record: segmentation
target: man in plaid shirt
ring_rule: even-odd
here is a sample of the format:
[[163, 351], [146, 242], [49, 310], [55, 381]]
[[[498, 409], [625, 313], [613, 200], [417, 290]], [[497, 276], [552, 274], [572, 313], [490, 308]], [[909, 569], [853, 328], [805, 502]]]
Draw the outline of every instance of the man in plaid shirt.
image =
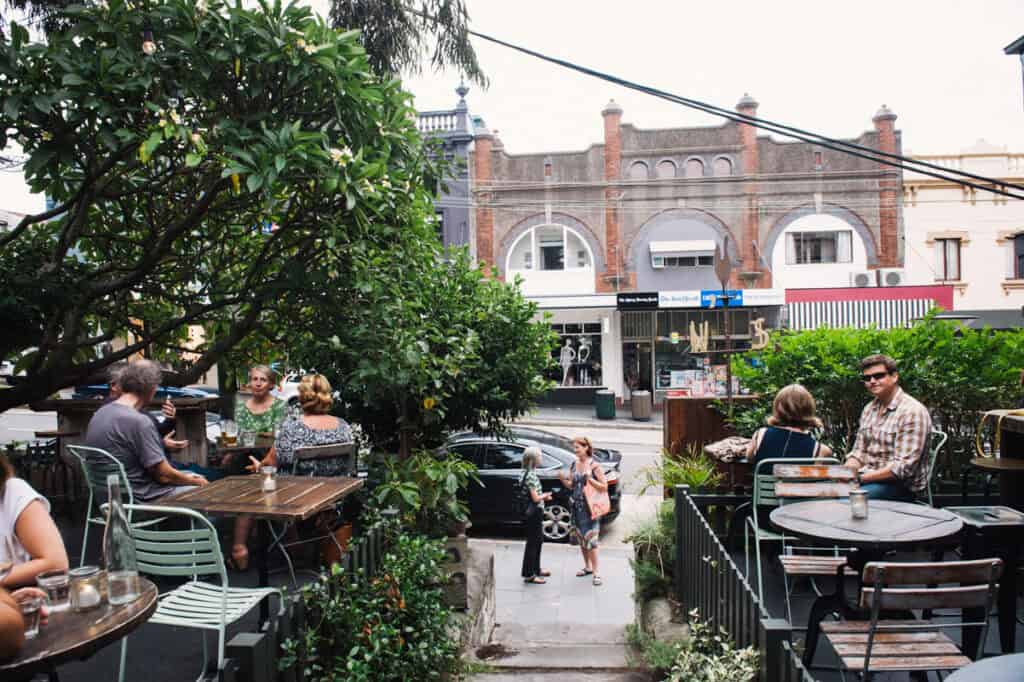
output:
[[862, 489], [867, 491], [869, 498], [911, 502], [927, 489], [927, 468], [926, 449], [931, 429], [931, 418], [926, 408], [918, 401], [903, 391], [898, 384], [899, 377], [895, 360], [885, 355], [871, 355], [860, 362], [863, 383], [874, 399], [865, 406], [861, 414], [858, 433], [853, 448], [847, 455], [846, 466], [858, 471]]

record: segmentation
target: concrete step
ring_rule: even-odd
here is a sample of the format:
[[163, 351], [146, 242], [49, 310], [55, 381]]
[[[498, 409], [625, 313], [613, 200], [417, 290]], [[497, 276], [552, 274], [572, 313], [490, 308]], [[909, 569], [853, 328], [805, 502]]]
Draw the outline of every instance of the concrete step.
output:
[[649, 682], [653, 679], [649, 673], [633, 671], [627, 672], [596, 672], [588, 673], [584, 672], [574, 673], [562, 671], [554, 672], [532, 672], [513, 671], [509, 672], [496, 672], [476, 674], [469, 678], [471, 682], [634, 682]]
[[[528, 641], [528, 642], [505, 641], [495, 644], [505, 653], [498, 657], [487, 657], [482, 661], [498, 672], [571, 672], [592, 674], [597, 673], [620, 673], [641, 672], [635, 657], [630, 655], [630, 649], [623, 643], [591, 643], [587, 644]], [[477, 654], [485, 654], [484, 650], [478, 649]]]

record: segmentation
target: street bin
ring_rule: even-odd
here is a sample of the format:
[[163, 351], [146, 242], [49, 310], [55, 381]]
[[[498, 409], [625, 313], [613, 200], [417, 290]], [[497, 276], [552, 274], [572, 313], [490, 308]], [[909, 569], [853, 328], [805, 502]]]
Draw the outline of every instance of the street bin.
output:
[[641, 390], [631, 392], [631, 405], [632, 419], [638, 421], [650, 421], [652, 414], [652, 397], [650, 391]]
[[598, 419], [615, 419], [616, 415], [615, 404], [615, 396], [613, 391], [605, 389], [595, 391], [595, 405], [596, 415]]

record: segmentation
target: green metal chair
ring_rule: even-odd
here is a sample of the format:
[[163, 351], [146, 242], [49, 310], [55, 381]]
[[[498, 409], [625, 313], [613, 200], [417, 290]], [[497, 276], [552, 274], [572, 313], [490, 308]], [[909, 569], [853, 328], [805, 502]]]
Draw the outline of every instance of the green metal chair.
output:
[[[167, 520], [179, 518], [190, 521], [189, 530], [165, 530], [133, 526], [132, 533], [140, 573], [160, 576], [191, 577], [189, 581], [159, 596], [157, 610], [147, 623], [203, 629], [204, 664], [199, 679], [203, 678], [209, 658], [205, 630], [212, 630], [218, 633], [217, 669], [221, 670], [224, 662], [225, 634], [227, 626], [242, 618], [264, 599], [276, 594], [279, 604], [279, 613], [283, 613], [284, 604], [281, 591], [275, 588], [230, 588], [217, 532], [210, 521], [198, 512], [184, 508], [129, 504], [124, 506], [127, 513], [136, 512], [158, 516]], [[122, 642], [119, 680], [123, 682], [127, 647], [127, 637]], [[201, 581], [200, 576], [219, 575], [220, 585]]]
[[932, 429], [929, 439], [929, 447], [927, 465], [927, 487], [928, 505], [933, 507], [932, 481], [938, 456], [948, 439], [947, 433]]
[[756, 465], [753, 478], [753, 496], [751, 512], [747, 518], [744, 536], [745, 571], [749, 581], [750, 574], [750, 539], [753, 534], [757, 575], [757, 595], [763, 599], [763, 582], [761, 558], [761, 543], [766, 542], [774, 542], [785, 543], [785, 536], [768, 529], [761, 527], [758, 516], [761, 510], [782, 506], [782, 500], [776, 496], [775, 489], [776, 478], [772, 472], [775, 464], [805, 465], [819, 465], [840, 464], [835, 458], [771, 458], [762, 460]]
[[[84, 564], [90, 525], [104, 526], [106, 522], [105, 515], [93, 515], [94, 503], [97, 496], [102, 500], [106, 500], [108, 492], [107, 485], [107, 477], [112, 474], [119, 477], [123, 502], [130, 504], [134, 502], [132, 490], [122, 463], [110, 453], [102, 449], [83, 445], [67, 445], [68, 449], [79, 461], [89, 493], [80, 559], [80, 565]], [[163, 519], [148, 519], [132, 525], [143, 527], [159, 523]]]

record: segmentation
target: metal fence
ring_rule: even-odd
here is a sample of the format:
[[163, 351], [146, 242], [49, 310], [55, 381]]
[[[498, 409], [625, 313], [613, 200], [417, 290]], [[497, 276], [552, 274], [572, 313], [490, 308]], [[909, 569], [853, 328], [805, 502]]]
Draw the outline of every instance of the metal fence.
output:
[[[301, 593], [286, 596], [282, 613], [273, 615], [256, 633], [244, 632], [235, 635], [226, 645], [224, 666], [212, 679], [218, 682], [304, 682], [307, 662], [300, 660], [288, 670], [279, 670], [278, 662], [282, 651], [282, 644], [289, 639], [299, 637], [306, 626], [306, 615], [305, 606]], [[386, 518], [366, 530], [359, 542], [343, 555], [340, 566], [347, 573], [362, 571], [368, 578], [376, 575], [387, 548], [385, 526], [390, 520]]]
[[753, 647], [761, 653], [760, 682], [792, 681], [815, 682], [790, 647], [792, 628], [788, 621], [771, 617], [710, 526], [698, 507], [702, 504], [699, 496], [691, 496], [687, 485], [675, 487], [676, 567], [676, 594], [686, 612], [697, 609], [701, 618], [725, 629], [738, 647]]

